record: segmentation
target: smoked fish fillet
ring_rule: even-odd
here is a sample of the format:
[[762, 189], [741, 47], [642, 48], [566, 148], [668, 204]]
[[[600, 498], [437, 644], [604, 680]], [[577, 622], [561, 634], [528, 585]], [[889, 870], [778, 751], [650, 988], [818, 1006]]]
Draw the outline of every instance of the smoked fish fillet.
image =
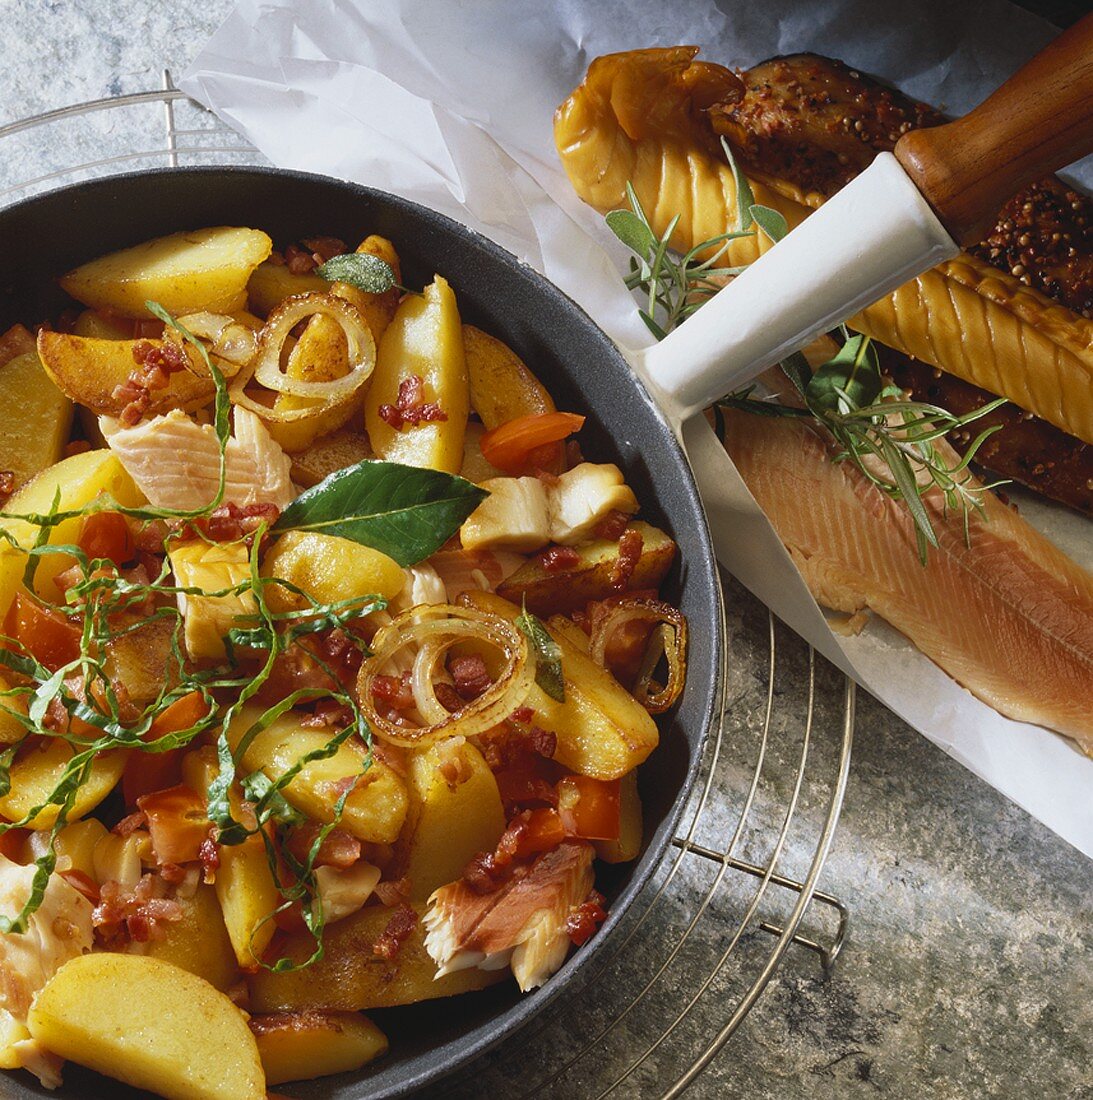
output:
[[[561, 162], [578, 196], [601, 212], [625, 206], [629, 180], [657, 235], [678, 215], [671, 246], [682, 251], [739, 225], [735, 182], [719, 141], [726, 137], [746, 171], [757, 202], [780, 211], [792, 228], [907, 129], [942, 121], [937, 113], [831, 60], [807, 55], [775, 59], [741, 74], [696, 59], [696, 47], [671, 47], [607, 55], [593, 61], [585, 78], [555, 113], [554, 135]], [[1072, 201], [1082, 208], [1074, 226], [1032, 225], [1013, 242], [1015, 248], [1036, 246], [1019, 265], [1005, 241], [988, 242], [926, 272], [849, 320], [850, 327], [1004, 398], [1093, 445], [1093, 322], [1088, 304], [1088, 198], [1075, 194]], [[730, 241], [723, 263], [748, 264], [771, 245], [761, 234]], [[1044, 183], [1020, 195], [1029, 207], [1056, 202]], [[1064, 244], [1071, 233], [1073, 258], [1059, 263], [1040, 252]], [[1016, 234], [1013, 218], [1001, 222]]]
[[1093, 575], [1071, 560], [991, 493], [983, 494], [984, 515], [971, 517], [969, 546], [965, 544], [960, 517], [944, 514], [938, 492], [924, 498], [940, 542], [924, 566], [919, 562], [912, 519], [903, 503], [889, 498], [850, 464], [832, 462], [836, 448], [829, 436], [799, 420], [769, 418], [725, 409], [725, 447], [754, 497], [770, 520], [819, 604], [851, 615], [870, 610], [883, 617], [965, 688], [1007, 717], [1046, 726], [1072, 738], [1086, 754], [1093, 755]]

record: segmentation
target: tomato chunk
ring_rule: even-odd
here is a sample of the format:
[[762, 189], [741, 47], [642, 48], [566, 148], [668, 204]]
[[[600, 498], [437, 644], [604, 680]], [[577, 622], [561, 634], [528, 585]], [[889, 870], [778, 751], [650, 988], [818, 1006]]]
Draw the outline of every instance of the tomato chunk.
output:
[[[122, 781], [123, 795], [127, 806], [134, 806], [142, 796], [177, 784], [181, 778], [181, 761], [186, 749], [182, 747], [158, 753], [134, 751], [128, 759]], [[203, 695], [197, 690], [178, 698], [155, 717], [144, 739], [152, 742], [164, 736], [191, 728], [208, 715], [209, 707]]]
[[618, 840], [620, 827], [620, 780], [603, 781], [580, 775], [569, 775], [558, 783], [558, 814], [568, 836], [591, 840]]
[[17, 592], [4, 620], [3, 632], [50, 671], [55, 671], [77, 659], [80, 654], [81, 630], [59, 612], [45, 606], [27, 593]]
[[159, 865], [170, 863], [181, 864], [199, 859], [201, 846], [209, 835], [210, 823], [208, 819], [205, 798], [190, 788], [182, 784], [139, 797], [136, 803], [147, 819], [153, 848]]
[[487, 432], [481, 437], [480, 446], [483, 456], [490, 464], [510, 474], [520, 473], [525, 467], [532, 453], [547, 445], [557, 443], [580, 429], [585, 421], [585, 417], [577, 414], [561, 412], [553, 412], [518, 417]]
[[116, 512], [104, 511], [90, 515], [83, 520], [77, 543], [89, 559], [107, 559], [120, 566], [132, 560], [136, 550], [134, 539], [129, 525], [124, 516]]

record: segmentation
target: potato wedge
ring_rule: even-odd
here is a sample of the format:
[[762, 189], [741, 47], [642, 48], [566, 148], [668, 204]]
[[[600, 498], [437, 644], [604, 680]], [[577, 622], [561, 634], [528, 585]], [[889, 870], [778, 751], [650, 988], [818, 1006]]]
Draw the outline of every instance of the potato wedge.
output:
[[174, 1100], [266, 1100], [265, 1082], [257, 1046], [243, 1013], [224, 995], [199, 977], [152, 957], [110, 953], [91, 953], [68, 961], [38, 994], [30, 1010], [27, 1026], [33, 1038], [48, 1050], [121, 1081]]
[[[35, 807], [43, 804], [60, 781], [68, 763], [74, 755], [74, 748], [65, 740], [49, 736], [31, 738], [20, 750], [10, 769], [11, 788], [8, 793], [0, 798], [0, 814], [8, 821], [20, 820]], [[67, 819], [74, 821], [92, 810], [109, 795], [121, 777], [129, 750], [111, 750], [97, 755], [92, 765], [88, 779], [80, 786]], [[34, 829], [46, 829], [52, 826], [59, 812], [58, 806], [48, 806], [39, 812], [28, 826]]]
[[232, 227], [214, 227], [170, 234], [99, 258], [71, 271], [59, 280], [64, 291], [90, 308], [112, 310], [126, 317], [141, 318], [151, 316], [144, 303], [148, 300], [156, 301], [174, 316], [206, 310], [215, 313], [228, 313], [244, 308], [247, 298], [247, 284], [253, 270], [269, 256], [273, 244], [268, 236], [260, 230]]
[[354, 428], [344, 428], [316, 440], [311, 446], [292, 456], [292, 477], [294, 482], [305, 487], [317, 484], [333, 472], [375, 457], [366, 434]]
[[382, 1031], [366, 1017], [357, 1013], [311, 1012], [251, 1016], [249, 1025], [255, 1037], [268, 1085], [320, 1077], [356, 1070], [387, 1052], [388, 1042]]
[[35, 350], [35, 338], [32, 332], [21, 324], [15, 324], [0, 335], [0, 368], [16, 357], [30, 353]]
[[308, 293], [327, 293], [330, 289], [330, 284], [319, 276], [310, 273], [294, 274], [284, 265], [265, 260], [256, 267], [250, 275], [246, 289], [249, 308], [260, 317], [264, 318], [288, 297]]
[[79, 336], [104, 339], [123, 340], [132, 339], [132, 320], [120, 318], [114, 315], [96, 310], [88, 309], [79, 314], [72, 326], [72, 333]]
[[[365, 402], [365, 423], [370, 442], [378, 457], [391, 461], [457, 473], [462, 465], [464, 436], [469, 409], [469, 390], [459, 314], [455, 296], [446, 280], [439, 276], [421, 295], [407, 295], [379, 344], [376, 366]], [[396, 430], [379, 415], [381, 407], [398, 404], [400, 385], [415, 376], [423, 381], [423, 402], [436, 403], [447, 419], [405, 424]]]
[[[574, 548], [581, 559], [573, 568], [551, 573], [546, 571], [538, 558], [532, 558], [521, 566], [498, 587], [498, 595], [518, 605], [525, 600], [530, 611], [540, 616], [583, 609], [588, 602], [619, 594], [611, 589], [612, 572], [618, 557], [618, 542], [611, 540], [597, 540]], [[670, 568], [676, 554], [676, 544], [666, 533], [642, 521], [632, 521], [630, 526], [642, 535], [644, 547], [628, 584], [631, 589], [656, 589]]]
[[[406, 577], [404, 570], [392, 559], [381, 552], [350, 540], [318, 533], [293, 531], [281, 535], [265, 554], [261, 564], [261, 574], [290, 582], [321, 603], [333, 603], [373, 594], [392, 599], [403, 589]], [[271, 585], [265, 591], [267, 603], [275, 611], [307, 608], [306, 600], [291, 591]]]
[[[163, 341], [141, 341], [88, 337], [42, 330], [38, 339], [38, 353], [47, 374], [65, 395], [99, 415], [119, 416], [126, 404], [114, 395], [116, 388], [124, 383], [135, 369], [134, 348], [140, 342], [159, 344]], [[173, 373], [167, 386], [152, 393], [147, 415], [157, 415], [175, 408], [189, 410], [201, 407], [213, 399], [214, 387], [212, 380], [184, 370]]]
[[496, 781], [479, 750], [469, 743], [451, 745], [442, 742], [412, 755], [409, 769], [410, 811], [396, 847], [394, 877], [408, 876], [411, 884], [411, 899], [425, 901], [435, 889], [459, 878], [470, 859], [480, 852], [493, 851], [505, 827], [505, 815]]
[[61, 459], [72, 426], [73, 404], [52, 381], [44, 369], [36, 352], [32, 351], [14, 358], [0, 367], [0, 469], [13, 471], [16, 489]]
[[[292, 1011], [319, 1009], [339, 1011], [359, 1011], [404, 1005], [484, 988], [509, 977], [509, 970], [491, 971], [468, 968], [434, 979], [437, 967], [424, 948], [424, 929], [420, 920], [426, 906], [414, 904], [420, 921], [392, 961], [376, 955], [372, 948], [392, 917], [390, 908], [372, 905], [327, 928], [324, 933], [325, 956], [305, 969], [276, 973], [262, 971], [249, 977], [252, 1009], [257, 1012]], [[286, 956], [302, 961], [310, 955], [314, 945], [307, 934], [289, 936], [284, 945]]]
[[[282, 901], [269, 866], [265, 845], [260, 835], [252, 835], [239, 845], [221, 845], [218, 849], [220, 861], [213, 885], [229, 940], [240, 968], [247, 971], [257, 969], [258, 961], [277, 929], [271, 916]], [[192, 789], [204, 794], [220, 769], [211, 745], [187, 753], [182, 762], [183, 782]], [[241, 803], [241, 796], [237, 784], [229, 794], [233, 816], [238, 820], [246, 820]], [[254, 822], [252, 814], [248, 823], [253, 828]]]
[[182, 918], [162, 925], [163, 938], [149, 940], [143, 943], [130, 942], [126, 950], [132, 954], [144, 955], [169, 963], [201, 978], [220, 991], [226, 991], [239, 980], [240, 973], [237, 959], [214, 888], [210, 885], [201, 884], [190, 898], [176, 898], [182, 908]]
[[[348, 740], [340, 746], [334, 756], [308, 763], [283, 791], [288, 801], [310, 817], [323, 822], [331, 821], [343, 781], [360, 776], [345, 805], [340, 825], [359, 839], [376, 843], [393, 843], [399, 836], [408, 808], [406, 785], [392, 769], [375, 758], [363, 774], [364, 751]], [[242, 761], [246, 772], [261, 770], [274, 781], [307, 754], [326, 745], [331, 735], [300, 725], [300, 715], [288, 712], [258, 733], [244, 751]], [[241, 709], [227, 731], [233, 749], [262, 713], [262, 708], [251, 705]]]
[[[57, 857], [57, 870], [78, 870], [95, 881], [94, 850], [103, 837], [108, 835], [108, 830], [97, 818], [91, 817], [69, 823], [58, 834], [54, 842], [54, 847]], [[44, 831], [38, 834], [43, 844], [48, 844], [48, 835]]]
[[[557, 702], [534, 684], [524, 703], [534, 710], [534, 724], [556, 735], [557, 743], [554, 759], [576, 773], [603, 780], [619, 778], [643, 762], [658, 744], [659, 734], [655, 723], [648, 713], [611, 675], [562, 634], [546, 627], [562, 650], [562, 667], [565, 683], [565, 702]], [[458, 599], [468, 605], [497, 614], [513, 621], [521, 614], [521, 608], [489, 592], [466, 592]]]
[[[46, 469], [11, 497], [4, 508], [11, 514], [43, 514], [49, 512], [56, 497], [60, 511], [78, 510], [103, 493], [109, 493], [122, 504], [135, 507], [144, 501], [143, 497], [115, 455], [108, 451], [100, 450], [74, 455]], [[0, 544], [0, 616], [6, 613], [22, 581], [27, 556], [4, 539]], [[66, 554], [45, 555], [39, 563], [35, 575], [35, 591], [51, 600], [58, 600], [61, 596], [52, 579], [73, 562]], [[38, 534], [38, 527], [20, 520], [6, 520], [1, 524], [22, 548], [32, 546]], [[57, 544], [70, 544], [76, 541], [81, 520], [75, 518], [54, 526], [49, 542]]]
[[547, 391], [520, 358], [502, 341], [471, 325], [463, 325], [463, 338], [469, 383], [471, 406], [488, 430], [519, 417], [556, 411], [555, 404]]
[[614, 840], [597, 840], [592, 842], [598, 859], [608, 863], [630, 862], [636, 859], [641, 851], [643, 836], [643, 819], [642, 808], [638, 787], [638, 773], [636, 768], [622, 777], [620, 785], [620, 826], [619, 837]]
[[[317, 399], [281, 393], [276, 396], [273, 407], [275, 412], [294, 412], [305, 409], [314, 409], [316, 414], [296, 420], [280, 421], [272, 419], [265, 422], [270, 433], [286, 452], [295, 453], [305, 450], [319, 438], [339, 429], [358, 417], [363, 406], [364, 396], [360, 393], [339, 402], [324, 402]], [[285, 369], [286, 376], [291, 379], [312, 382], [334, 381], [345, 376], [349, 370], [348, 346], [344, 331], [339, 323], [329, 316], [318, 314], [312, 317], [291, 351]]]

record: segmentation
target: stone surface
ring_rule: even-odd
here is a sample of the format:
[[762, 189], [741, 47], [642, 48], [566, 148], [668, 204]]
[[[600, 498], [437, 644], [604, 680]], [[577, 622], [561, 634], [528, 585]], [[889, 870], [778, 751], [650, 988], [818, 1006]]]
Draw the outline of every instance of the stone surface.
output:
[[[1093, 865], [861, 693], [845, 808], [820, 887], [842, 899], [853, 913], [849, 941], [831, 976], [824, 976], [815, 954], [791, 945], [767, 991], [688, 1095], [764, 1098], [906, 1097], [943, 1098], [1033, 1096], [1087, 1100], [1093, 1097], [1093, 943]], [[550, 1009], [526, 1032], [430, 1096], [516, 1096], [537, 1085], [542, 1096], [580, 1097], [598, 1094], [651, 1046], [731, 945], [727, 961], [676, 1031], [626, 1077], [615, 1096], [660, 1096], [723, 1024], [766, 960], [775, 941], [752, 923], [733, 941], [755, 892], [756, 880], [688, 855], [617, 959], [581, 993]], [[157, 87], [165, 64], [177, 72], [230, 8], [230, 1], [3, 0], [0, 123], [80, 101]], [[725, 735], [714, 791], [695, 838], [711, 848], [724, 847], [735, 827], [757, 757], [767, 697], [767, 613], [745, 593], [730, 584], [732, 643]], [[756, 799], [735, 855], [764, 865], [771, 856], [800, 764], [808, 658], [805, 648], [781, 629], [768, 745]], [[150, 153], [162, 147], [163, 107], [155, 105], [57, 125], [47, 141], [38, 130], [0, 145], [0, 203], [6, 186], [80, 162], [118, 157], [133, 148], [134, 133]], [[837, 774], [842, 685], [831, 669], [819, 668], [816, 721], [799, 802], [777, 868], [791, 877], [806, 874]], [[772, 886], [757, 910], [762, 917], [783, 918], [796, 895]], [[822, 943], [831, 941], [832, 913], [814, 904], [804, 923]], [[614, 1028], [606, 1026], [650, 984], [650, 991]], [[710, 900], [682, 948], [676, 945], [709, 894]], [[101, 167], [112, 172], [138, 162], [116, 161]], [[657, 877], [661, 884], [671, 874], [671, 859]]]

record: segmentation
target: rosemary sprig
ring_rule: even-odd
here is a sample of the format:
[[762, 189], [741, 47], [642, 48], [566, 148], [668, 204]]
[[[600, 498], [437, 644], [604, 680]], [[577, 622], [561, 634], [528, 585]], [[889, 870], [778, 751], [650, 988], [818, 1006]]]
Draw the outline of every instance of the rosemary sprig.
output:
[[[780, 365], [796, 391], [799, 404], [755, 395], [755, 386], [727, 395], [717, 405], [765, 416], [810, 418], [832, 435], [839, 446], [833, 460], [850, 462], [874, 485], [906, 506], [914, 524], [919, 559], [926, 564], [929, 547], [938, 547], [937, 533], [923, 497], [934, 490], [941, 492], [945, 510], [960, 514], [966, 543], [970, 540], [970, 514], [983, 512], [982, 495], [1006, 482], [979, 484], [967, 468], [986, 439], [1001, 426], [988, 427], [973, 440], [962, 458], [954, 463], [936, 444], [947, 432], [970, 425], [1005, 403], [1001, 397], [959, 417], [936, 405], [910, 400], [884, 377], [871, 340], [840, 326], [843, 344], [836, 356], [813, 371], [801, 352], [790, 356]], [[738, 229], [702, 242], [676, 259], [668, 245], [680, 218], [672, 218], [663, 235], [657, 237], [630, 183], [626, 184], [630, 208], [611, 211], [605, 219], [612, 231], [634, 253], [625, 284], [645, 297], [639, 316], [659, 340], [714, 295], [728, 279], [742, 272], [745, 267], [715, 266], [726, 253], [730, 240], [755, 234], [758, 228], [776, 244], [789, 230], [780, 213], [756, 203], [748, 180], [738, 166], [725, 139], [721, 142], [737, 187]], [[723, 419], [715, 406], [715, 422], [723, 439]]]

